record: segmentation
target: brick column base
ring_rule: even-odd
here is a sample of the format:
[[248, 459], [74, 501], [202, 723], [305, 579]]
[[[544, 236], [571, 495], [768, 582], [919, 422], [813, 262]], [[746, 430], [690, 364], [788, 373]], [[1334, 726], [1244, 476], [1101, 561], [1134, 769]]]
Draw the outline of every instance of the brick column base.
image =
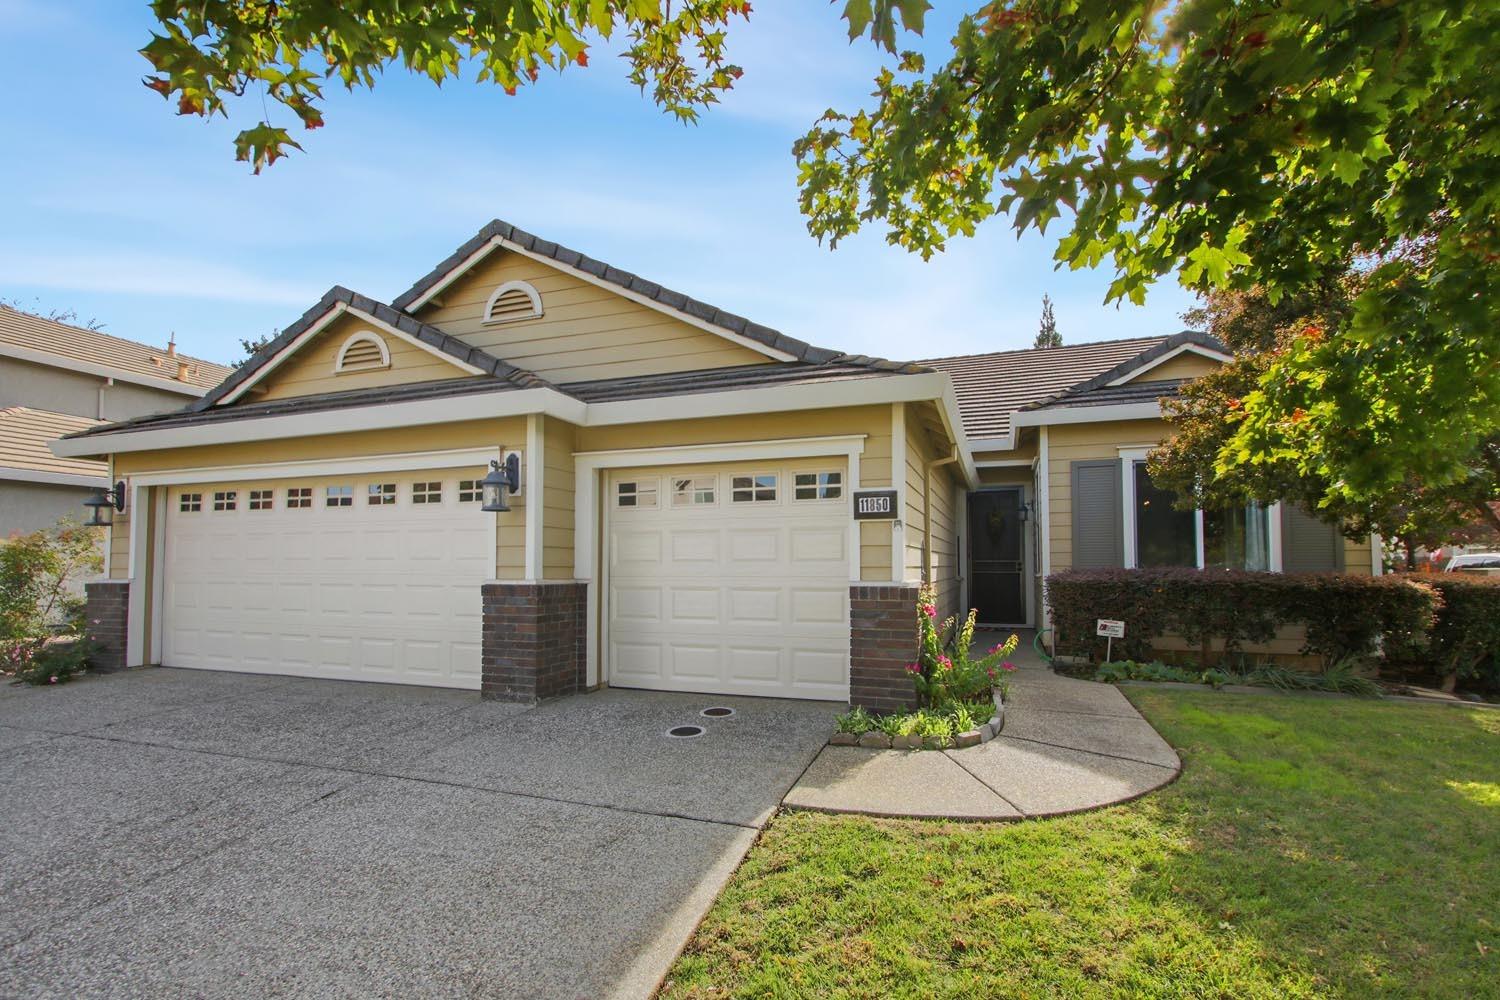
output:
[[917, 645], [916, 606], [919, 588], [915, 585], [856, 585], [850, 587], [850, 704], [881, 712], [902, 710], [916, 706], [915, 688], [905, 666], [916, 658]]
[[85, 628], [86, 637], [96, 645], [96, 651], [90, 662], [91, 669], [100, 672], [113, 672], [126, 668], [129, 584], [125, 581], [106, 580], [86, 583]]
[[487, 583], [482, 587], [482, 696], [489, 699], [528, 703], [577, 692], [586, 686], [586, 582], [561, 581], [536, 583]]

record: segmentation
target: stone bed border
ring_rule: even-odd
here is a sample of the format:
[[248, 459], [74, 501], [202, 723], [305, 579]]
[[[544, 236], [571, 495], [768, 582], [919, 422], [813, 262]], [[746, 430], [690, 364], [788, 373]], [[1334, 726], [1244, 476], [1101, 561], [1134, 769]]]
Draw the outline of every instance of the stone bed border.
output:
[[962, 749], [978, 746], [995, 738], [1003, 730], [1005, 718], [1004, 704], [1000, 691], [992, 688], [991, 694], [995, 709], [994, 713], [988, 721], [979, 727], [956, 734], [950, 744], [926, 743], [921, 736], [900, 736], [892, 737], [882, 732], [872, 731], [861, 734], [834, 732], [828, 741], [829, 746], [850, 746], [878, 750], [913, 750], [928, 749], [939, 750]]

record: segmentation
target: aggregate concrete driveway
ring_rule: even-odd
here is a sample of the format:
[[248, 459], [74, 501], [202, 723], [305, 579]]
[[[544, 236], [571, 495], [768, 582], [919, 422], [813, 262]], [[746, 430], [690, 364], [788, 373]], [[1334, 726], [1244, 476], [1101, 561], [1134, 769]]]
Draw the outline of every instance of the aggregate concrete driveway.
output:
[[[117, 997], [344, 996], [587, 997], [647, 995], [781, 799], [823, 745], [836, 706], [792, 701], [605, 690], [521, 710], [456, 691], [155, 668], [40, 690], [0, 686], [0, 996]], [[694, 740], [667, 740], [665, 729], [687, 722], [704, 724], [708, 735]], [[733, 718], [707, 721], [696, 713], [714, 703], [736, 708]]]

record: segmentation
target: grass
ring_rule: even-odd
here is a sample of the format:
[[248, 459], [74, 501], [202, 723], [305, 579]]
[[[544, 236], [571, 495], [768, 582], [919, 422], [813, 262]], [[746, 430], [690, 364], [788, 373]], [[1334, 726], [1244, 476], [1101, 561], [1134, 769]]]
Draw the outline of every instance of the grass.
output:
[[1184, 775], [1172, 786], [1122, 807], [1051, 820], [989, 825], [783, 813], [769, 826], [673, 968], [661, 993], [665, 998], [750, 997], [1474, 997], [1500, 994], [1500, 712], [1194, 691], [1132, 690], [1127, 695], [1184, 756]]

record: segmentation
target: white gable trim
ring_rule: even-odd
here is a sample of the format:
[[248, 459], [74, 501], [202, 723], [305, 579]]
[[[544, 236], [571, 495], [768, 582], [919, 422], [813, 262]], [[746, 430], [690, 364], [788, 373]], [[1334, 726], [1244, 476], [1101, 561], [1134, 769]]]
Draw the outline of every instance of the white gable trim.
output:
[[458, 359], [447, 353], [363, 311], [343, 302], [337, 302], [318, 320], [264, 364], [249, 378], [221, 399], [216, 405], [227, 405], [241, 397], [342, 315], [346, 313], [423, 350], [471, 375], [485, 374], [482, 370]]
[[1015, 414], [1012, 421], [1015, 426], [1042, 426], [1140, 419], [1160, 419], [1163, 415], [1159, 401], [1105, 405], [1049, 408], [1031, 411], [1020, 411]]
[[701, 319], [548, 256], [531, 251], [498, 235], [468, 256], [405, 308], [414, 314], [496, 248], [503, 248], [576, 278], [778, 361], [797, 361], [796, 356]]
[[1227, 363], [1233, 360], [1232, 356], [1200, 345], [1192, 344], [1183, 344], [1107, 383], [1106, 386], [1116, 386], [1136, 380], [1142, 375], [1185, 353], [1191, 353], [1223, 363]]

